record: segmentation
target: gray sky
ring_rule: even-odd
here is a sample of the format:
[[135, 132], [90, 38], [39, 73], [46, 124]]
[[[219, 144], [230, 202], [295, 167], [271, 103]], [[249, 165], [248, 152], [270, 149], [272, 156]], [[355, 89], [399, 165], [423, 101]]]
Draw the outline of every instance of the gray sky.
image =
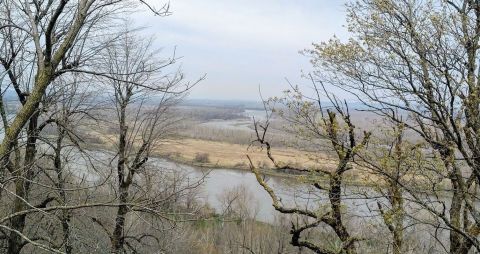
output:
[[[193, 89], [189, 98], [259, 100], [258, 89], [259, 85], [265, 97], [281, 94], [288, 86], [285, 77], [294, 83], [305, 84], [309, 81], [300, 79], [301, 71], [310, 71], [310, 65], [307, 58], [299, 54], [300, 50], [311, 47], [312, 42], [326, 41], [334, 35], [342, 38], [346, 37], [344, 1], [329, 0], [170, 0], [172, 16], [164, 18], [154, 17], [150, 12], [138, 13], [135, 18], [137, 25], [148, 26], [147, 33], [156, 35], [158, 47], [164, 48], [164, 54], [168, 53], [176, 46], [178, 55], [182, 56], [182, 67], [188, 79], [193, 80], [207, 73], [207, 78]], [[165, 1], [155, 0], [158, 5]]]

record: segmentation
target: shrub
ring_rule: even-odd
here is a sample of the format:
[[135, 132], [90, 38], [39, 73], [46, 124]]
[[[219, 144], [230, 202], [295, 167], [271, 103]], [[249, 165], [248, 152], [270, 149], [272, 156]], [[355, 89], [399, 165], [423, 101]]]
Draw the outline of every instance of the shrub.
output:
[[209, 155], [208, 153], [196, 153], [194, 160], [196, 162], [202, 163], [206, 163], [210, 162]]

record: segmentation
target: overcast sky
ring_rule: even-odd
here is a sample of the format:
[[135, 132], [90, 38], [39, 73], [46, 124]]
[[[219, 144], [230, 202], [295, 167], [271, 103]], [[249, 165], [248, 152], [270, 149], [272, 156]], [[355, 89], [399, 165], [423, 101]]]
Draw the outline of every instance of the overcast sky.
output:
[[[308, 83], [300, 78], [301, 71], [310, 71], [310, 65], [307, 58], [299, 54], [301, 50], [311, 47], [312, 42], [326, 41], [334, 35], [342, 38], [346, 37], [344, 1], [319, 0], [170, 0], [172, 15], [165, 18], [154, 17], [150, 12], [138, 13], [135, 17], [136, 25], [148, 26], [147, 32], [156, 36], [158, 47], [164, 48], [164, 53], [168, 53], [176, 46], [178, 55], [182, 56], [182, 67], [188, 79], [193, 80], [207, 73], [206, 80], [202, 81], [190, 94], [190, 98], [211, 99], [221, 99], [258, 100], [258, 86], [266, 97], [279, 94], [288, 87], [285, 77], [294, 83]], [[155, 0], [159, 7], [163, 0]]]

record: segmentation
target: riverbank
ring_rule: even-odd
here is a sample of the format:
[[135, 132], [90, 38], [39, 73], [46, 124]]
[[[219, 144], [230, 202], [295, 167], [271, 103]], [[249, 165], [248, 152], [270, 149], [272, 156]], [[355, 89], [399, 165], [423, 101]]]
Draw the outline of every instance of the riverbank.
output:
[[[266, 149], [256, 146], [252, 146], [213, 141], [186, 138], [186, 139], [167, 140], [163, 142], [154, 150], [154, 155], [158, 157], [165, 158], [178, 163], [196, 167], [211, 169], [228, 169], [246, 171], [251, 172], [247, 155], [250, 157], [255, 166], [264, 174], [272, 176], [295, 178], [303, 182], [307, 182], [313, 178], [309, 179], [305, 178], [305, 173], [299, 174], [298, 172], [279, 170], [275, 169], [273, 164], [269, 159], [266, 153]], [[300, 168], [319, 168], [332, 171], [337, 167], [337, 161], [323, 153], [313, 153], [290, 148], [278, 148], [274, 147], [271, 151], [272, 155], [279, 165], [288, 165]], [[345, 173], [344, 178], [344, 183], [353, 186], [365, 186], [378, 185], [380, 181], [372, 181], [372, 179], [379, 177], [360, 170], [356, 170], [354, 166], [354, 169]], [[325, 175], [321, 175], [315, 174], [314, 181], [327, 182], [329, 178]]]
[[[245, 170], [249, 170], [249, 163], [247, 157], [248, 154], [257, 168], [272, 168], [273, 164], [267, 156], [266, 150], [259, 147], [221, 142], [196, 139], [177, 139], [175, 140], [167, 140], [163, 142], [154, 150], [157, 156], [164, 157], [185, 164], [203, 167], [216, 168], [227, 168]], [[315, 154], [294, 149], [288, 148], [272, 148], [272, 154], [277, 162], [282, 165], [286, 164], [301, 167], [321, 167], [327, 169], [333, 169], [336, 165], [334, 160], [329, 158], [323, 154]]]
[[[303, 181], [307, 180], [295, 172], [282, 171], [273, 168], [273, 163], [269, 160], [264, 147], [263, 149], [257, 146], [252, 146], [222, 142], [187, 138], [172, 139], [164, 140], [152, 151], [152, 156], [166, 159], [180, 164], [207, 169], [225, 169], [245, 171], [251, 172], [247, 156], [250, 156], [255, 167], [259, 168], [262, 173], [267, 175], [290, 178], [299, 178]], [[301, 168], [320, 168], [333, 171], [336, 166], [336, 161], [325, 154], [321, 153], [316, 154], [291, 148], [280, 148], [274, 147], [271, 152], [278, 164], [283, 165], [289, 165]], [[366, 179], [372, 177], [361, 174], [356, 169], [345, 173], [344, 182], [350, 185], [365, 186], [369, 183]], [[114, 137], [105, 136], [97, 136], [95, 140], [102, 142], [95, 142], [95, 146], [101, 149], [113, 150]], [[328, 180], [326, 176], [320, 176], [316, 175], [314, 180], [323, 182]]]
[[[249, 163], [246, 155], [250, 156], [255, 167], [262, 169], [273, 168], [273, 164], [268, 157], [265, 149], [257, 146], [230, 143], [226, 142], [201, 139], [178, 137], [163, 140], [156, 145], [152, 155], [192, 166], [212, 168], [225, 168], [243, 170], [249, 170]], [[336, 166], [336, 160], [321, 152], [315, 153], [304, 151], [297, 149], [282, 147], [273, 147], [271, 152], [277, 163], [281, 165], [290, 165], [296, 167], [310, 167], [326, 169], [334, 169]], [[109, 134], [91, 131], [86, 131], [89, 141], [89, 145], [96, 145], [106, 149], [111, 149], [111, 146], [116, 143], [116, 136]]]

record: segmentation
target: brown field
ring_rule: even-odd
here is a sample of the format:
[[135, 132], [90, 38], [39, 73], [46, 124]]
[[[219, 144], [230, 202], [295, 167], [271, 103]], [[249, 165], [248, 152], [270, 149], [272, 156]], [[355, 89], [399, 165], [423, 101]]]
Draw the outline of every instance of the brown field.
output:
[[[246, 155], [249, 155], [255, 167], [260, 168], [265, 174], [280, 175], [285, 177], [292, 176], [290, 172], [282, 172], [274, 170], [273, 164], [267, 156], [266, 150], [259, 147], [240, 144], [233, 144], [224, 142], [187, 138], [178, 138], [165, 140], [155, 148], [153, 155], [159, 157], [168, 159], [180, 163], [188, 165], [209, 168], [213, 168], [249, 170], [249, 162]], [[326, 152], [322, 152], [314, 153], [291, 148], [274, 147], [271, 152], [279, 165], [289, 165], [301, 168], [308, 168], [312, 169], [319, 168], [333, 170], [336, 166], [336, 159], [328, 156]], [[377, 185], [383, 181], [379, 176], [360, 169], [354, 165], [354, 169], [346, 173], [344, 181], [354, 185], [363, 185], [375, 179]], [[97, 145], [105, 149], [110, 149], [115, 142], [116, 136], [109, 134], [99, 133], [91, 131], [88, 134], [91, 141], [90, 145]]]
[[[263, 168], [272, 168], [273, 164], [267, 156], [266, 150], [256, 146], [251, 146], [244, 144], [234, 144], [225, 142], [200, 139], [186, 138], [176, 137], [178, 138], [164, 140], [156, 146], [153, 155], [189, 165], [214, 168], [237, 169], [249, 169], [249, 163], [246, 156], [249, 155], [256, 167]], [[282, 165], [286, 164], [299, 167], [333, 168], [336, 164], [334, 159], [330, 158], [324, 153], [315, 153], [303, 151], [297, 149], [280, 147], [272, 147], [272, 153], [278, 164]], [[116, 142], [116, 135], [88, 130], [86, 135], [89, 139], [89, 145], [97, 144], [107, 149]], [[208, 158], [207, 160], [199, 160], [199, 155]]]
[[[208, 168], [236, 169], [249, 170], [249, 162], [246, 155], [249, 155], [256, 167], [261, 169], [265, 174], [276, 175], [280, 175], [286, 177], [294, 176], [287, 172], [280, 172], [273, 169], [273, 165], [266, 155], [266, 150], [251, 146], [221, 142], [195, 139], [178, 139], [166, 141], [155, 150], [155, 155], [160, 157], [167, 158], [173, 161], [190, 165]], [[319, 153], [315, 154], [313, 153], [290, 148], [272, 148], [272, 155], [281, 166], [286, 164], [300, 168], [319, 168], [333, 170], [336, 166], [336, 160], [327, 156], [326, 154]], [[355, 165], [353, 170], [349, 171], [345, 174], [344, 182], [354, 185], [367, 185], [373, 180], [377, 185], [383, 183], [383, 180], [377, 175], [369, 173], [365, 170], [358, 169]], [[197, 154], [208, 154], [208, 162], [197, 161]]]
[[[258, 147], [238, 144], [231, 144], [222, 142], [193, 139], [180, 139], [178, 140], [169, 140], [163, 143], [156, 150], [157, 155], [169, 158], [173, 160], [193, 165], [208, 167], [225, 168], [248, 169], [249, 163], [246, 155], [248, 154], [252, 160], [256, 167], [269, 168], [273, 166], [266, 154], [266, 150]], [[288, 148], [272, 148], [272, 153], [275, 158], [280, 164], [299, 165], [307, 165], [311, 167], [333, 168], [335, 164], [335, 161], [322, 154], [315, 154]], [[208, 158], [208, 162], [200, 160], [198, 155], [205, 154]]]

